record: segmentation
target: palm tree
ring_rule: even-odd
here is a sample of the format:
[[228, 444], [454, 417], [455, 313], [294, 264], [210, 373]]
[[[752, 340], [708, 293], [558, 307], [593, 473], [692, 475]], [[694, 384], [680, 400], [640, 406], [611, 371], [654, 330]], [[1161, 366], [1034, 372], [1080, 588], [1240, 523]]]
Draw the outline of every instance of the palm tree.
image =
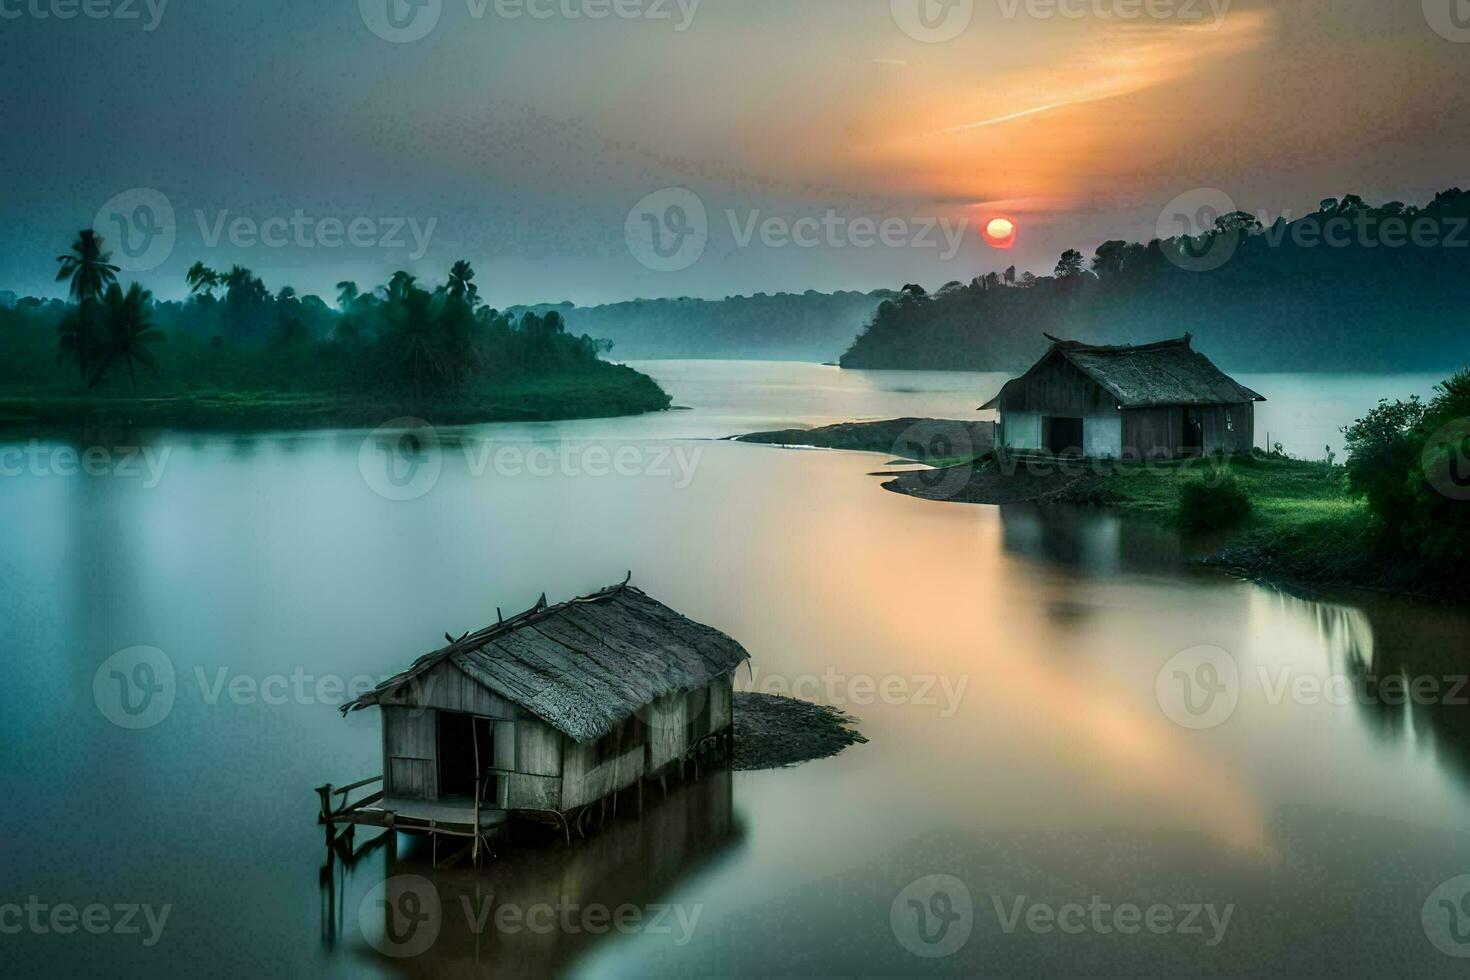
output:
[[469, 262], [465, 260], [459, 260], [453, 265], [449, 274], [448, 285], [448, 294], [451, 299], [468, 304], [472, 308], [476, 305], [478, 297], [478, 288], [473, 282], [475, 273]]
[[81, 230], [69, 254], [56, 257], [60, 266], [56, 281], [70, 280], [70, 295], [79, 305], [67, 313], [58, 325], [59, 341], [59, 360], [76, 360], [81, 376], [86, 380], [92, 374], [101, 337], [101, 315], [97, 303], [107, 287], [115, 282], [119, 267], [109, 262], [110, 254], [103, 250], [103, 238], [90, 229]]
[[69, 254], [56, 257], [60, 267], [56, 281], [70, 280], [70, 293], [73, 299], [80, 303], [95, 301], [101, 297], [107, 287], [115, 283], [119, 267], [110, 263], [111, 255], [103, 250], [103, 238], [90, 229], [81, 230]]
[[58, 337], [58, 361], [75, 361], [82, 379], [91, 386], [95, 362], [104, 343], [103, 306], [95, 300], [89, 300], [78, 305], [69, 307], [57, 325]]
[[271, 296], [264, 283], [248, 268], [236, 265], [223, 275], [221, 282], [225, 289], [224, 320], [227, 331], [235, 340], [247, 340], [259, 337], [273, 325], [268, 314]]
[[152, 320], [152, 294], [134, 281], [125, 293], [115, 281], [107, 290], [104, 300], [107, 317], [102, 349], [89, 385], [95, 387], [110, 368], [119, 362], [126, 362], [132, 389], [136, 389], [135, 361], [157, 371], [157, 362], [148, 345], [163, 342], [166, 338], [162, 331], [154, 327]]
[[387, 285], [379, 288], [383, 291], [385, 300], [388, 304], [402, 305], [415, 289], [416, 277], [405, 271], [400, 270], [394, 274]]
[[204, 265], [201, 261], [196, 261], [186, 273], [186, 282], [189, 286], [191, 293], [196, 295], [201, 294], [213, 298], [213, 290], [219, 286], [221, 282], [220, 274]]
[[[407, 277], [402, 281], [402, 293], [390, 301], [390, 338], [398, 350], [398, 361], [410, 377], [415, 401], [421, 396], [426, 378], [432, 379], [442, 372], [438, 324], [431, 311], [432, 294], [413, 285], [412, 277]], [[390, 296], [394, 296], [394, 288], [390, 286]], [[401, 283], [396, 275], [393, 282]]]
[[345, 313], [353, 306], [360, 294], [357, 284], [353, 281], [342, 281], [337, 284], [339, 308]]

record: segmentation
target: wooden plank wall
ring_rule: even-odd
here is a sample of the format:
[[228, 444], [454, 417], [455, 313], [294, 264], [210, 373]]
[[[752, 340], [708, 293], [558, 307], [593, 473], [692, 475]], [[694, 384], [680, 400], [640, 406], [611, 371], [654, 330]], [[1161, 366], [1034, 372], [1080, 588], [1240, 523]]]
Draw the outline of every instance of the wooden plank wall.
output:
[[[515, 724], [514, 758], [509, 768], [534, 776], [562, 776], [562, 734], [548, 724], [537, 719], [526, 719]], [[497, 730], [497, 743], [500, 734]]]
[[437, 799], [437, 713], [432, 710], [424, 710], [403, 706], [383, 706], [382, 711], [385, 796], [428, 800]]
[[389, 698], [384, 699], [384, 704], [417, 705], [467, 713], [491, 718], [513, 720], [529, 716], [519, 706], [487, 689], [446, 660], [433, 668], [417, 681], [402, 688]]
[[[1125, 457], [1132, 458], [1173, 457], [1179, 455], [1182, 447], [1185, 408], [1181, 406], [1124, 410], [1123, 442]], [[1198, 409], [1203, 427], [1203, 450], [1206, 454], [1222, 450], [1231, 453], [1248, 453], [1254, 444], [1254, 403], [1202, 406]], [[1233, 422], [1233, 432], [1227, 422], [1227, 412]]]
[[1221, 450], [1228, 453], [1248, 453], [1254, 445], [1254, 403], [1244, 403], [1227, 406], [1210, 406], [1202, 409], [1202, 419], [1204, 427], [1204, 442], [1206, 454]]
[[627, 749], [614, 758], [592, 765], [593, 746], [580, 744], [510, 702], [480, 687], [449, 663], [436, 666], [428, 683], [402, 692], [403, 702], [418, 694], [432, 706], [403, 703], [382, 705], [384, 771], [387, 795], [413, 799], [437, 799], [437, 729], [439, 709], [495, 719], [496, 767], [514, 771], [500, 781], [499, 806], [516, 809], [570, 809], [635, 784], [643, 775], [679, 761], [687, 749], [691, 732], [695, 738], [728, 728], [733, 722], [733, 673], [699, 690], [671, 694], [654, 702], [626, 725]]
[[547, 777], [517, 773], [504, 778], [501, 782], [503, 793], [498, 805], [510, 809], [556, 810], [560, 808], [563, 794], [562, 790], [563, 780], [558, 777]]
[[1162, 407], [1158, 408], [1125, 409], [1123, 416], [1123, 451], [1125, 458], [1173, 458], [1180, 452], [1183, 434], [1182, 407]]
[[1036, 412], [1050, 416], [1080, 417], [1117, 411], [1117, 402], [1115, 397], [1059, 355], [1029, 376], [1018, 379], [1009, 385], [1000, 405], [1002, 412]]
[[675, 693], [656, 700], [640, 713], [644, 718], [648, 732], [645, 760], [646, 771], [654, 772], [666, 765], [679, 759], [686, 749], [687, 703], [683, 695]]
[[440, 709], [492, 719], [495, 724], [495, 767], [517, 773], [501, 780], [497, 804], [503, 807], [535, 809], [556, 808], [561, 798], [562, 752], [563, 738], [560, 731], [478, 684], [447, 660], [427, 673], [420, 683], [403, 688], [392, 702], [382, 705], [384, 770], [387, 796], [432, 800], [438, 798], [437, 722]]
[[712, 683], [708, 689], [710, 726], [710, 731], [721, 731], [733, 725], [733, 674]]
[[644, 774], [644, 745], [637, 744], [620, 754], [597, 765], [592, 764], [593, 748], [591, 744], [582, 745], [566, 737], [563, 753], [563, 770], [561, 798], [561, 809], [566, 810], [597, 800], [617, 789], [627, 788], [637, 782]]

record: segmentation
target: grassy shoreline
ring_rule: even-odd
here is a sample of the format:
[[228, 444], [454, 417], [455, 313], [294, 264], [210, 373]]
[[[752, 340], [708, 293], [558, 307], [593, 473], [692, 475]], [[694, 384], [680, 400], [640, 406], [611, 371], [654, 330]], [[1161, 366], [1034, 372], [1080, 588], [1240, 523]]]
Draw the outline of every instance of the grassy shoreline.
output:
[[399, 417], [421, 418], [439, 426], [514, 421], [544, 421], [633, 415], [668, 409], [671, 400], [653, 380], [625, 366], [609, 365], [603, 371], [522, 378], [478, 386], [450, 398], [426, 399], [390, 398], [322, 391], [295, 391], [266, 388], [229, 389], [207, 386], [151, 384], [145, 392], [100, 394], [35, 386], [0, 388], [0, 437], [69, 435], [107, 429], [170, 429], [208, 431], [373, 427]]
[[[1251, 511], [1234, 529], [1204, 533], [1181, 532], [1185, 546], [1196, 553], [1198, 562], [1296, 591], [1367, 589], [1437, 601], [1470, 604], [1470, 581], [1444, 564], [1416, 558], [1386, 544], [1366, 500], [1348, 491], [1344, 466], [1259, 454], [1228, 459], [1224, 469], [1251, 500]], [[1128, 517], [1176, 526], [1181, 489], [1187, 484], [1216, 477], [1214, 462], [1202, 459], [1124, 463], [1097, 461], [997, 461], [992, 453], [979, 453], [965, 460], [946, 458], [941, 447], [962, 440], [966, 431], [981, 445], [971, 422], [905, 419], [888, 422], [854, 423], [803, 432], [796, 430], [741, 436], [739, 441], [796, 446], [814, 446], [886, 453], [895, 458], [927, 462], [926, 468], [882, 473], [885, 490], [930, 500], [974, 504], [1046, 503], [1105, 507]], [[920, 434], [918, 452], [900, 444], [894, 433]]]
[[[1386, 543], [1366, 500], [1348, 491], [1345, 468], [1323, 462], [1258, 455], [1228, 458], [1217, 472], [1215, 462], [1200, 459], [1144, 463], [1076, 463], [1035, 469], [1012, 462], [1003, 473], [993, 459], [897, 476], [884, 488], [911, 495], [976, 503], [1034, 502], [1102, 506], [1129, 517], [1177, 526], [1180, 493], [1184, 485], [1202, 480], [1208, 483], [1228, 473], [1251, 501], [1251, 511], [1238, 525], [1228, 530], [1181, 534], [1186, 547], [1196, 552], [1198, 562], [1293, 590], [1366, 589], [1443, 602], [1470, 603], [1470, 584], [1443, 564], [1408, 555]], [[941, 492], [925, 492], [925, 483]]]

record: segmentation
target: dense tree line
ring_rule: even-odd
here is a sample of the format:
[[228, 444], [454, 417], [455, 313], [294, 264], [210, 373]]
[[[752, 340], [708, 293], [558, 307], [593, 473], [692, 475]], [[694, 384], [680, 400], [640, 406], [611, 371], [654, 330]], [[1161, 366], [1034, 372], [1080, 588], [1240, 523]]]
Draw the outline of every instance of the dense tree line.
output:
[[1194, 332], [1200, 347], [1236, 370], [1432, 370], [1470, 358], [1470, 196], [1458, 188], [1440, 193], [1423, 209], [1396, 202], [1374, 206], [1354, 195], [1323, 201], [1317, 212], [1293, 221], [1280, 218], [1268, 225], [1244, 211], [1218, 216], [1208, 233], [1147, 242], [1109, 241], [1098, 247], [1089, 262], [1077, 249], [1063, 253], [1052, 276], [1016, 275], [1014, 268], [947, 285], [933, 293], [911, 284], [880, 306], [842, 360], [845, 367], [1017, 371], [1027, 366], [1046, 349], [1045, 333], [1098, 343], [1137, 343]]
[[58, 280], [70, 283], [68, 301], [8, 297], [0, 309], [0, 383], [133, 390], [147, 385], [152, 377], [230, 387], [358, 391], [416, 398], [452, 397], [477, 384], [532, 376], [598, 371], [610, 343], [569, 333], [559, 312], [513, 316], [480, 303], [473, 267], [466, 261], [455, 262], [443, 284], [427, 287], [407, 272], [397, 272], [386, 285], [363, 292], [354, 282], [341, 282], [334, 306], [285, 286], [273, 293], [254, 272], [239, 266], [220, 272], [197, 262], [186, 274], [191, 296], [185, 302], [159, 302], [136, 282], [123, 289], [101, 237], [88, 229], [79, 235], [70, 252], [58, 258]]

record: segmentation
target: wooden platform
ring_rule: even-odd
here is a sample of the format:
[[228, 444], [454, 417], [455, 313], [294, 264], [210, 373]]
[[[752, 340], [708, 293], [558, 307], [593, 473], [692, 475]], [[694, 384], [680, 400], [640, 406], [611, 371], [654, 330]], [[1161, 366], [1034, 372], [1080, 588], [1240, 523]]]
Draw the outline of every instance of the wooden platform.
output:
[[[355, 818], [394, 815], [394, 823], [401, 829], [413, 829], [414, 824], [430, 825], [447, 830], [452, 827], [472, 831], [475, 825], [474, 801], [469, 798], [458, 799], [452, 798], [435, 801], [408, 800], [388, 797], [354, 812]], [[482, 830], [491, 830], [505, 824], [509, 818], [507, 811], [496, 809], [481, 809], [478, 821]]]

